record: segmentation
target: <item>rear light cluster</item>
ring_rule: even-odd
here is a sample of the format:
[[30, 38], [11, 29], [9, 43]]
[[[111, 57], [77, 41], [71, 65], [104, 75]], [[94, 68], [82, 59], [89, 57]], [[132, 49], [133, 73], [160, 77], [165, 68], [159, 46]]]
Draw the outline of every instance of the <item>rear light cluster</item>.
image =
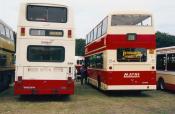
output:
[[68, 77], [68, 82], [66, 83], [71, 84], [73, 81], [72, 77]]
[[18, 76], [18, 82], [22, 82], [22, 76]]
[[72, 30], [68, 30], [68, 38], [72, 38]]
[[21, 36], [25, 36], [25, 28], [23, 26], [21, 29]]
[[149, 54], [154, 54], [154, 51], [156, 50], [152, 49], [149, 49]]

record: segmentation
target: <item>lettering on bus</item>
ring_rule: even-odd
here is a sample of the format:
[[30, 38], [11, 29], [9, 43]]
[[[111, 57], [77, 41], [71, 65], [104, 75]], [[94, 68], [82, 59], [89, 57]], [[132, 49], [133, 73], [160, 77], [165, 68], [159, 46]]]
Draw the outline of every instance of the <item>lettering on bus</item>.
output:
[[135, 51], [137, 52], [124, 51], [123, 54], [124, 57], [128, 59], [131, 58], [135, 58], [138, 59], [136, 58], [140, 59], [140, 56], [141, 58], [143, 54], [141, 52]]
[[124, 78], [140, 78], [140, 73], [124, 73]]

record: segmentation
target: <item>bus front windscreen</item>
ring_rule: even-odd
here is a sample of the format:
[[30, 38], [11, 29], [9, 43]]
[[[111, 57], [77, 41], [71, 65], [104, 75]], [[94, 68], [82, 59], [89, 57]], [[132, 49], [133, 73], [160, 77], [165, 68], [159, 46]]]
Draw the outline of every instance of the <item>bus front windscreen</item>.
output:
[[48, 22], [59, 23], [66, 23], [67, 21], [67, 8], [63, 7], [57, 7], [43, 6], [29, 5], [27, 8], [27, 20], [30, 21]]
[[147, 49], [143, 48], [121, 48], [117, 49], [117, 61], [120, 62], [146, 62], [147, 60]]

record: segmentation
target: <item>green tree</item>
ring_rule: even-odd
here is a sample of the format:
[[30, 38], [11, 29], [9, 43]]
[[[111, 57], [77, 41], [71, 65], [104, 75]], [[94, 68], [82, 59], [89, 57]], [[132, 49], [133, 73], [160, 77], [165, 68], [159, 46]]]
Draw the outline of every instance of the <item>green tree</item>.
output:
[[156, 34], [156, 36], [157, 48], [167, 47], [171, 46], [175, 46], [175, 36], [167, 34], [168, 33], [163, 33], [158, 31]]
[[85, 52], [85, 40], [83, 39], [76, 39], [76, 56], [84, 56]]

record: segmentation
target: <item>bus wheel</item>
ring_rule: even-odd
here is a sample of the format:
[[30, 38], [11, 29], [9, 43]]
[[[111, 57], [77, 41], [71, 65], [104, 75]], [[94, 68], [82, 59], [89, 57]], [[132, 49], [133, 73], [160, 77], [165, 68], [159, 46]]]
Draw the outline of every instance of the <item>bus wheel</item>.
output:
[[161, 90], [165, 90], [165, 84], [163, 79], [160, 79], [158, 82], [158, 89]]
[[98, 89], [101, 90], [101, 81], [99, 76], [98, 79]]

